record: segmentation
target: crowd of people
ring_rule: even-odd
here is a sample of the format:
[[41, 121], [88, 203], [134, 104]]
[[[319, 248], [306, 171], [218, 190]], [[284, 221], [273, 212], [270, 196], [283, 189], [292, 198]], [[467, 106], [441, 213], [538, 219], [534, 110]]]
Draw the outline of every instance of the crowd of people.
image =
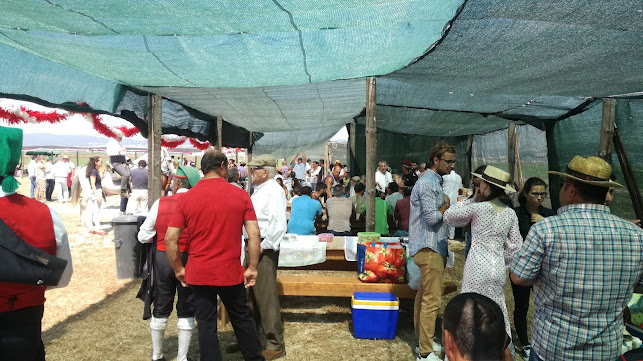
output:
[[[471, 198], [461, 196], [462, 179], [453, 171], [457, 163], [455, 147], [441, 141], [431, 148], [426, 165], [403, 160], [400, 173], [394, 175], [386, 162], [380, 162], [375, 175], [375, 232], [408, 238], [408, 250], [421, 274], [414, 306], [416, 360], [439, 360], [442, 352], [451, 360], [512, 360], [517, 352], [527, 360], [614, 360], [620, 355], [624, 310], [643, 271], [643, 230], [633, 222], [612, 215], [606, 205], [616, 187], [609, 164], [597, 157], [574, 157], [564, 172], [550, 172], [562, 179], [558, 196], [561, 206], [557, 213], [543, 206], [548, 186], [541, 178], [530, 178], [516, 191], [508, 173], [489, 164], [475, 169]], [[329, 168], [298, 154], [279, 168], [276, 159], [266, 153], [238, 166], [219, 150], [206, 150], [199, 169], [183, 162], [167, 173], [171, 196], [163, 196], [147, 210], [147, 165], [144, 160], [132, 167], [117, 154], [109, 157], [126, 182], [121, 188], [127, 210], [148, 215], [138, 234], [139, 242], [152, 244], [153, 256], [147, 261], [154, 280], [151, 290], [153, 310], [149, 316], [153, 360], [163, 360], [164, 333], [177, 296], [178, 361], [186, 361], [190, 342], [197, 321], [201, 360], [221, 360], [221, 349], [217, 336], [217, 296], [225, 303], [238, 344], [227, 345], [226, 352], [241, 352], [245, 360], [273, 360], [287, 355], [277, 287], [277, 270], [281, 241], [287, 233], [307, 235], [319, 233], [320, 219], [327, 218], [326, 231], [341, 236], [355, 234], [355, 225], [365, 219], [364, 176], [350, 176], [349, 169], [337, 161]], [[71, 258], [64, 228], [58, 216], [40, 202], [16, 194], [13, 177], [6, 172], [16, 169], [15, 151], [11, 146], [2, 152], [2, 185], [0, 218], [16, 226], [25, 241], [67, 262], [59, 286], [64, 286], [71, 275]], [[44, 301], [44, 287], [0, 283], [0, 332], [20, 334], [22, 344], [0, 342], [0, 355], [4, 359], [28, 359], [14, 355], [37, 354], [33, 359], [45, 359], [39, 329]], [[433, 339], [441, 301], [443, 276], [455, 227], [462, 227], [468, 233], [461, 293], [451, 300], [444, 311], [442, 346]], [[89, 220], [93, 227], [100, 223], [96, 213], [104, 196], [102, 190], [102, 158], [92, 156], [87, 166], [79, 169], [91, 210]], [[515, 302], [514, 323], [520, 346], [514, 344], [504, 292], [508, 270]], [[527, 314], [533, 289], [534, 311], [531, 341], [528, 336]], [[30, 230], [25, 211], [47, 221]], [[46, 160], [36, 157], [34, 174], [47, 169]], [[518, 193], [516, 207], [509, 194]], [[17, 139], [22, 134], [0, 133]], [[60, 168], [69, 163], [63, 155]], [[67, 200], [61, 180], [62, 200]], [[58, 185], [57, 174], [54, 169], [54, 184]]]

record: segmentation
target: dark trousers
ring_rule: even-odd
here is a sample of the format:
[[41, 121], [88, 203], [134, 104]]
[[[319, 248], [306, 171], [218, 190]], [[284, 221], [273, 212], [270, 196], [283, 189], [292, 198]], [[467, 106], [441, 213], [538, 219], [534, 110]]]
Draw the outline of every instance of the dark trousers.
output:
[[201, 361], [218, 361], [222, 359], [217, 333], [217, 295], [220, 297], [227, 311], [239, 346], [245, 361], [264, 360], [261, 345], [255, 323], [246, 304], [246, 291], [243, 283], [233, 286], [208, 286], [190, 285], [193, 292], [196, 318], [198, 325], [198, 332]]
[[55, 186], [55, 180], [53, 179], [46, 179], [46, 193], [45, 191], [47, 201], [52, 201], [52, 197], [51, 199]]
[[130, 169], [128, 166], [121, 163], [113, 163], [112, 165], [115, 172], [121, 176], [121, 194], [120, 211], [125, 213], [127, 206], [127, 192], [130, 187]]
[[261, 325], [267, 341], [266, 350], [285, 350], [284, 331], [284, 326], [281, 317], [279, 296], [276, 284], [277, 270], [279, 255], [279, 251], [275, 251], [271, 249], [266, 249], [261, 254], [257, 268], [258, 272], [256, 283], [254, 286], [248, 289], [248, 305], [251, 309], [256, 323]]
[[[156, 250], [154, 269], [154, 304], [153, 315], [157, 318], [167, 318], [171, 314], [174, 304], [175, 294], [179, 295], [176, 308], [178, 318], [183, 318], [194, 317], [194, 308], [192, 290], [188, 287], [183, 287], [179, 281], [175, 278], [175, 273], [170, 264], [165, 251]], [[184, 265], [187, 263], [188, 256], [188, 252], [181, 252], [180, 256]]]
[[29, 178], [31, 183], [30, 188], [30, 198], [34, 199], [34, 194], [37, 186], [36, 179], [36, 177], [34, 176], [30, 176]]
[[45, 361], [45, 356], [44, 344], [41, 339], [41, 322], [44, 310], [44, 305], [28, 307], [17, 310], [0, 313], [0, 360], [5, 361]]
[[527, 312], [528, 314], [531, 287], [526, 287], [517, 285], [512, 282], [511, 283], [515, 305], [514, 313], [513, 314], [514, 324], [521, 346], [530, 345], [527, 329]]

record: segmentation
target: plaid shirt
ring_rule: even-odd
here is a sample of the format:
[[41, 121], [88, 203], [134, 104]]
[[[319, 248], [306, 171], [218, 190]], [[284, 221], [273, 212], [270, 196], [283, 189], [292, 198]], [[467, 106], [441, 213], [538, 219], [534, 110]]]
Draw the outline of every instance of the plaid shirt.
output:
[[447, 237], [448, 227], [443, 221], [443, 216], [438, 210], [444, 203], [444, 194], [442, 188], [442, 177], [431, 170], [427, 170], [423, 177], [418, 180], [413, 188], [410, 203], [409, 226], [409, 252], [412, 257], [419, 251], [424, 248], [428, 248], [445, 257], [448, 257], [448, 248]]
[[535, 224], [528, 234], [519, 253], [513, 260], [511, 272], [522, 279], [534, 281], [534, 318], [532, 332], [533, 349], [542, 360], [615, 360], [621, 353], [623, 320], [622, 315], [643, 270], [643, 231], [631, 223], [611, 214], [606, 206], [593, 204], [572, 204], [560, 208], [557, 216], [549, 217]]

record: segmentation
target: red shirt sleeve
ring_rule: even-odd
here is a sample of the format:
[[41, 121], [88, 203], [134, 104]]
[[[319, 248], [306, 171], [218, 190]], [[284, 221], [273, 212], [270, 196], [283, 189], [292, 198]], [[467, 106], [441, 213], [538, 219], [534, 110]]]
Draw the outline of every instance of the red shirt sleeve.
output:
[[257, 218], [255, 212], [254, 207], [250, 198], [246, 193], [245, 195], [245, 210], [244, 221], [253, 220], [257, 220]]
[[182, 229], [186, 228], [186, 221], [184, 212], [185, 198], [187, 197], [183, 197], [178, 200], [177, 204], [169, 223], [168, 227], [173, 227]]

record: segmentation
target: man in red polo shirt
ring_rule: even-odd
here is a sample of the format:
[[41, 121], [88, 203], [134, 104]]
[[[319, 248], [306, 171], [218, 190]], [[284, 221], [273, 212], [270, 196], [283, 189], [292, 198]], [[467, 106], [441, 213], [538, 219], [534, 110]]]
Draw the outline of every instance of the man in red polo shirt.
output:
[[[199, 171], [195, 168], [179, 165], [175, 175], [173, 187], [174, 195], [170, 197], [161, 197], [153, 204], [147, 217], [139, 230], [138, 238], [141, 243], [151, 243], [156, 234], [157, 238], [153, 267], [154, 307], [150, 325], [153, 353], [151, 361], [164, 360], [163, 349], [163, 339], [168, 320], [173, 308], [175, 294], [179, 294], [176, 306], [177, 313], [178, 349], [177, 361], [187, 361], [187, 356], [192, 334], [194, 329], [194, 308], [191, 289], [182, 285], [177, 279], [166, 255], [165, 235], [179, 199], [200, 180]], [[182, 232], [178, 242], [181, 261], [187, 263], [188, 254], [186, 250], [187, 241], [190, 233], [187, 229]], [[135, 178], [134, 171], [131, 179]]]
[[[18, 184], [13, 175], [21, 157], [22, 129], [0, 127], [0, 220], [9, 227], [3, 227], [3, 232], [0, 237], [7, 242], [14, 233], [27, 244], [67, 261], [65, 268], [56, 287], [65, 287], [70, 281], [72, 274], [72, 263], [67, 233], [62, 221], [55, 211], [38, 201], [15, 193]], [[34, 284], [0, 282], [0, 361], [45, 361], [45, 351], [41, 336], [41, 321], [44, 313], [45, 291], [48, 289], [41, 280]], [[3, 272], [0, 276], [0, 280], [10, 280], [10, 272]], [[23, 268], [12, 270], [19, 274], [28, 274], [30, 270]], [[39, 262], [46, 263], [37, 255]]]
[[[256, 281], [260, 247], [259, 229], [252, 202], [245, 191], [228, 183], [227, 178], [228, 161], [225, 155], [217, 150], [208, 150], [202, 158], [201, 165], [205, 177], [179, 200], [165, 237], [168, 258], [178, 280], [190, 285], [193, 292], [195, 314], [199, 327], [200, 360], [222, 360], [217, 335], [217, 294], [226, 306], [240, 349], [245, 360], [264, 360], [256, 326], [248, 308], [245, 288], [253, 286]], [[191, 233], [187, 241], [188, 261], [185, 266], [179, 255], [178, 241], [184, 228], [188, 228]], [[245, 272], [240, 262], [242, 229], [244, 225], [248, 234], [248, 266]]]

